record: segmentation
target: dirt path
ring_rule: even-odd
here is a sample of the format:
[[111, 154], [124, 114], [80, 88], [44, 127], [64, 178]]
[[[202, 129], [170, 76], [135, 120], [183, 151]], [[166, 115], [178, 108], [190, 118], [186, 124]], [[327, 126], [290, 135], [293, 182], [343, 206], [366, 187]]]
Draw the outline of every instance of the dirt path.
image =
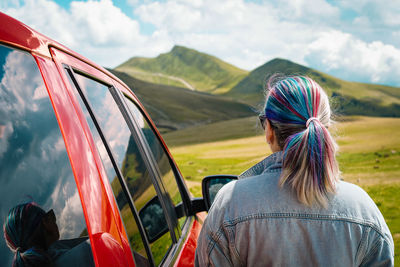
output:
[[195, 186], [200, 186], [201, 188], [201, 181], [192, 181], [185, 179], [186, 185], [189, 187], [187, 188], [191, 188]]
[[160, 73], [155, 73], [151, 75], [156, 75], [162, 77], [169, 78], [167, 79], [175, 80], [180, 82], [184, 85], [189, 89], [195, 91], [196, 89], [188, 82], [181, 78], [174, 76], [167, 75]]

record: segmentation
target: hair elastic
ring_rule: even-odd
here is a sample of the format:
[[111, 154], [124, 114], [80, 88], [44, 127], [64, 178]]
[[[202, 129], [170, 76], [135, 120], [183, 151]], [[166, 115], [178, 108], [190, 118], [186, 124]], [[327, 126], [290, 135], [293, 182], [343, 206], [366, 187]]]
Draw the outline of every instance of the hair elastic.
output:
[[307, 120], [306, 124], [306, 128], [308, 128], [310, 123], [311, 123], [311, 121], [315, 120], [319, 121], [320, 120], [316, 117], [311, 117]]

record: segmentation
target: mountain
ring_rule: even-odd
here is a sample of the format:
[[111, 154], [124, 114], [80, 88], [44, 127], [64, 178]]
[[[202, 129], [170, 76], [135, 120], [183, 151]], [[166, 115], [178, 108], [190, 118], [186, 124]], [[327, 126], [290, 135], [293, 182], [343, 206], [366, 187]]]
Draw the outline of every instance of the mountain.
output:
[[125, 73], [114, 70], [109, 70], [130, 87], [138, 97], [147, 110], [161, 132], [166, 132], [192, 126], [210, 123], [220, 121], [246, 117], [255, 115], [255, 113], [249, 105], [225, 98], [220, 96], [216, 96], [205, 93], [189, 90], [182, 88], [151, 83], [134, 78]]
[[240, 69], [213, 56], [191, 49], [181, 46], [174, 46], [170, 52], [160, 55], [155, 58], [134, 57], [115, 68], [118, 71], [124, 72], [139, 79], [155, 83], [183, 87], [194, 90], [215, 93], [220, 93], [225, 92], [233, 87], [248, 74], [248, 71]]
[[180, 46], [175, 46], [171, 51], [165, 54], [161, 54], [155, 58], [134, 57], [117, 67], [116, 70], [123, 72], [138, 79], [144, 80], [173, 87], [182, 87], [210, 93], [223, 96], [237, 102], [241, 102], [258, 109], [264, 104], [264, 87], [267, 80], [272, 74], [291, 75], [307, 75], [314, 79], [326, 90], [332, 101], [335, 113], [341, 115], [355, 115], [400, 117], [400, 88], [381, 85], [345, 81], [311, 68], [283, 59], [277, 58], [267, 62], [249, 73], [225, 62], [213, 56]]
[[273, 74], [284, 75], [305, 75], [311, 77], [321, 85], [325, 89], [332, 100], [334, 110], [339, 114], [348, 115], [388, 116], [391, 117], [400, 117], [400, 88], [381, 85], [344, 81], [324, 73], [301, 65], [288, 60], [276, 58], [253, 70], [235, 86], [223, 95], [228, 96], [233, 99], [240, 100], [253, 106], [259, 106], [263, 104], [264, 100], [264, 88], [267, 81]]

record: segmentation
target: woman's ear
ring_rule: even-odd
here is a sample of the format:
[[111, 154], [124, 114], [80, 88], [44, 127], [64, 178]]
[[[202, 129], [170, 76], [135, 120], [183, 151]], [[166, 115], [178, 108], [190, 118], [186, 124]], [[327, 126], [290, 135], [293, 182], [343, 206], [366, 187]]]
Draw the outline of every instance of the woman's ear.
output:
[[268, 143], [272, 152], [282, 151], [280, 150], [282, 150], [279, 145], [278, 143], [278, 139], [276, 135], [276, 133], [269, 120], [266, 120], [266, 131], [265, 131], [267, 143]]
[[268, 144], [273, 144], [274, 140], [274, 132], [271, 124], [267, 118], [266, 123], [265, 132], [266, 136], [266, 140]]

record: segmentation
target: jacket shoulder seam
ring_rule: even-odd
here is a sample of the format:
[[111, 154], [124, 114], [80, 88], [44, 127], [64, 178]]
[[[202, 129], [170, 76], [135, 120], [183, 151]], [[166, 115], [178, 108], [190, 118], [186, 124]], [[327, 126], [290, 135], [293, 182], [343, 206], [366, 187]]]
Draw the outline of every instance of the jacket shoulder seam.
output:
[[[354, 218], [338, 217], [340, 216], [332, 215], [309, 214], [295, 213], [262, 213], [258, 214], [254, 214], [245, 216], [238, 217], [234, 219], [222, 222], [225, 227], [232, 227], [240, 223], [251, 220], [264, 219], [268, 218], [271, 219], [280, 219], [284, 218], [289, 219], [297, 219], [299, 220], [304, 219], [309, 220], [332, 221], [339, 221], [357, 224], [370, 228], [377, 232], [383, 239], [389, 243], [386, 238], [377, 225], [371, 222], [366, 221]], [[222, 227], [219, 228], [222, 229]]]
[[207, 247], [208, 255], [210, 255], [215, 245], [219, 240], [221, 235], [222, 235], [222, 225], [218, 230], [217, 232], [210, 232], [212, 233], [208, 234], [209, 242]]

